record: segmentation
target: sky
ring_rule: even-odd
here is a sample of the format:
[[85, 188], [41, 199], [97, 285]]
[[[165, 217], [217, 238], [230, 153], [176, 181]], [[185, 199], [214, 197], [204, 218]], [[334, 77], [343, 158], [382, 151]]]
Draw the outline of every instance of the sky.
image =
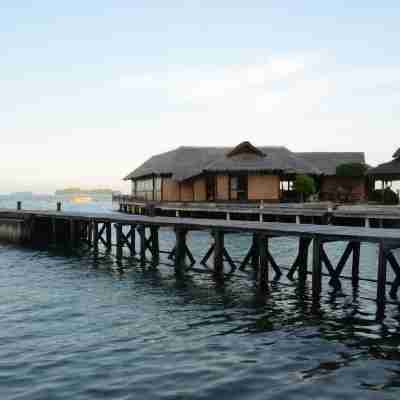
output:
[[400, 4], [396, 1], [327, 1], [145, 0], [72, 0], [61, 2], [50, 0], [2, 0], [0, 8], [0, 193], [27, 191], [46, 193], [69, 186], [104, 187], [129, 192], [129, 185], [121, 179], [152, 155], [181, 146], [233, 146], [245, 140], [257, 145], [283, 145], [294, 151], [365, 151], [368, 164], [372, 165], [389, 160], [400, 144], [400, 52]]

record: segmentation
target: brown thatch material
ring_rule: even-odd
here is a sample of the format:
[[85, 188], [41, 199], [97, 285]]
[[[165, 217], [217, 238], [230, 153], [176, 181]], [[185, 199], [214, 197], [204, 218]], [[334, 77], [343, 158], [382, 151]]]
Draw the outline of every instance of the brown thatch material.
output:
[[365, 156], [363, 152], [297, 152], [296, 155], [301, 158], [307, 161], [319, 169], [323, 175], [336, 175], [336, 167], [342, 164], [353, 163], [358, 163], [365, 164]]
[[338, 165], [349, 162], [365, 162], [364, 153], [294, 153], [283, 147], [255, 147], [248, 142], [244, 142], [234, 148], [220, 147], [180, 147], [174, 150], [154, 156], [124, 178], [126, 180], [136, 179], [154, 174], [159, 175], [169, 175], [177, 181], [183, 181], [205, 172], [268, 172], [294, 174], [334, 175]]
[[182, 181], [191, 177], [201, 174], [204, 168], [213, 161], [219, 157], [223, 156], [231, 148], [215, 147], [186, 147], [182, 146], [174, 150], [154, 156], [152, 157], [124, 178], [124, 180], [136, 179], [137, 178], [153, 174], [158, 175], [172, 175], [173, 178], [178, 181]]
[[397, 158], [393, 160], [392, 161], [381, 164], [376, 167], [371, 169], [367, 171], [367, 175], [377, 178], [382, 178], [386, 180], [399, 180], [400, 178], [400, 158]]
[[393, 154], [393, 158], [400, 158], [400, 148]]
[[265, 154], [261, 150], [254, 146], [250, 143], [251, 142], [246, 141], [241, 143], [225, 155], [227, 156], [225, 157], [232, 157], [240, 154], [247, 153], [254, 154], [264, 158]]
[[214, 172], [250, 172], [279, 172], [289, 174], [293, 173], [306, 174], [319, 174], [320, 172], [317, 168], [303, 159], [297, 156], [284, 147], [260, 147], [263, 156], [255, 154], [244, 153], [228, 157], [222, 157], [210, 164], [205, 169], [205, 171]]

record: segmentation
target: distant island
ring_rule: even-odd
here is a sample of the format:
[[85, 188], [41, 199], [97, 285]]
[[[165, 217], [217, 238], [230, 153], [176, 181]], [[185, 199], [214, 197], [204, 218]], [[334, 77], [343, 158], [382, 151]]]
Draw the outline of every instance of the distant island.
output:
[[54, 195], [86, 195], [84, 196], [91, 195], [109, 195], [111, 196], [113, 192], [111, 189], [103, 188], [91, 189], [71, 188], [64, 188], [66, 189], [57, 190]]

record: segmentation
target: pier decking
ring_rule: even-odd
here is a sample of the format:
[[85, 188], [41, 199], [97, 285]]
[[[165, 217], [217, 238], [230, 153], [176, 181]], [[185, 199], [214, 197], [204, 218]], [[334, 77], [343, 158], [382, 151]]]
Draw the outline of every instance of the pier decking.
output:
[[400, 227], [400, 206], [376, 205], [371, 204], [355, 205], [345, 205], [328, 202], [300, 203], [279, 203], [275, 204], [251, 203], [197, 202], [163, 202], [141, 201], [127, 195], [114, 195], [112, 201], [118, 205], [119, 211], [127, 214], [189, 217], [234, 220], [232, 219], [247, 220], [256, 220], [268, 222], [291, 222], [298, 223], [350, 225], [370, 227]]
[[[183, 273], [196, 263], [186, 240], [189, 231], [208, 231], [213, 238], [213, 243], [209, 249], [204, 249], [204, 256], [200, 262], [204, 266], [212, 258], [211, 272], [220, 279], [237, 269], [243, 270], [250, 266], [256, 274], [258, 288], [267, 292], [270, 275], [274, 272], [276, 278], [282, 274], [282, 269], [277, 263], [269, 250], [268, 239], [279, 237], [298, 237], [298, 250], [296, 258], [287, 275], [292, 280], [296, 274], [299, 282], [305, 284], [308, 274], [307, 268], [310, 252], [312, 257], [312, 291], [313, 301], [318, 303], [322, 286], [323, 265], [330, 277], [330, 283], [336, 290], [341, 288], [341, 276], [347, 262], [351, 260], [351, 277], [353, 286], [357, 286], [360, 278], [360, 259], [361, 243], [375, 243], [380, 248], [376, 271], [378, 315], [383, 315], [386, 298], [386, 285], [390, 286], [389, 295], [395, 300], [400, 283], [400, 266], [392, 250], [400, 248], [400, 229], [390, 229], [309, 224], [299, 224], [276, 222], [245, 221], [134, 215], [119, 213], [100, 213], [24, 210], [0, 210], [0, 226], [3, 221], [17, 220], [21, 227], [21, 240], [27, 243], [61, 244], [73, 247], [85, 244], [90, 245], [95, 253], [99, 251], [99, 246], [103, 246], [110, 253], [115, 246], [117, 261], [123, 258], [123, 249], [127, 248], [132, 258], [137, 256], [141, 265], [148, 263], [154, 266], [158, 265], [160, 259], [159, 228], [173, 229], [175, 233], [175, 245], [168, 252], [177, 273]], [[231, 258], [224, 244], [225, 234], [246, 233], [252, 235], [252, 243], [244, 259], [239, 263]], [[337, 265], [333, 265], [323, 245], [331, 242], [346, 242], [346, 247]], [[393, 282], [387, 282], [387, 268], [389, 264], [395, 275]], [[136, 234], [140, 239], [139, 249], [136, 249]]]

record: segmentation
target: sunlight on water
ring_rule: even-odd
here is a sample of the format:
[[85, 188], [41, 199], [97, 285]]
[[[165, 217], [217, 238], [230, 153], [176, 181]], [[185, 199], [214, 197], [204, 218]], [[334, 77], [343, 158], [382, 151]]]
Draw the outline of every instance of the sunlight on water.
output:
[[[114, 257], [101, 251], [97, 258], [85, 247], [71, 254], [62, 249], [37, 250], [2, 244], [0, 248], [0, 316], [1, 320], [0, 365], [0, 399], [239, 399], [345, 399], [398, 399], [400, 383], [400, 363], [399, 308], [389, 304], [383, 324], [375, 321], [376, 304], [366, 298], [375, 298], [375, 285], [364, 281], [356, 292], [349, 281], [344, 282], [341, 295], [333, 295], [327, 279], [323, 279], [323, 295], [319, 314], [311, 312], [310, 281], [302, 291], [296, 283], [283, 278], [278, 282], [271, 282], [270, 294], [257, 294], [251, 272], [236, 272], [222, 284], [205, 273], [189, 272], [183, 277], [176, 276], [165, 253], [158, 268], [142, 267], [127, 256], [119, 266]], [[271, 251], [280, 266], [289, 266], [295, 257], [296, 240], [283, 238], [271, 239]], [[250, 236], [227, 235], [226, 247], [234, 260], [242, 260], [250, 244]], [[363, 244], [360, 270], [363, 277], [376, 278], [376, 247]], [[196, 260], [201, 259], [210, 244], [208, 233], [191, 233], [188, 244]], [[112, 205], [108, 200], [78, 205], [64, 202], [63, 209], [110, 210]], [[172, 231], [161, 229], [160, 242], [162, 250], [171, 250], [175, 241]], [[55, 208], [56, 199], [24, 202], [26, 208]], [[327, 248], [332, 259], [337, 259], [344, 250], [340, 245], [330, 244]], [[15, 207], [16, 199], [1, 199], [0, 207]], [[343, 273], [350, 275], [348, 266]]]

